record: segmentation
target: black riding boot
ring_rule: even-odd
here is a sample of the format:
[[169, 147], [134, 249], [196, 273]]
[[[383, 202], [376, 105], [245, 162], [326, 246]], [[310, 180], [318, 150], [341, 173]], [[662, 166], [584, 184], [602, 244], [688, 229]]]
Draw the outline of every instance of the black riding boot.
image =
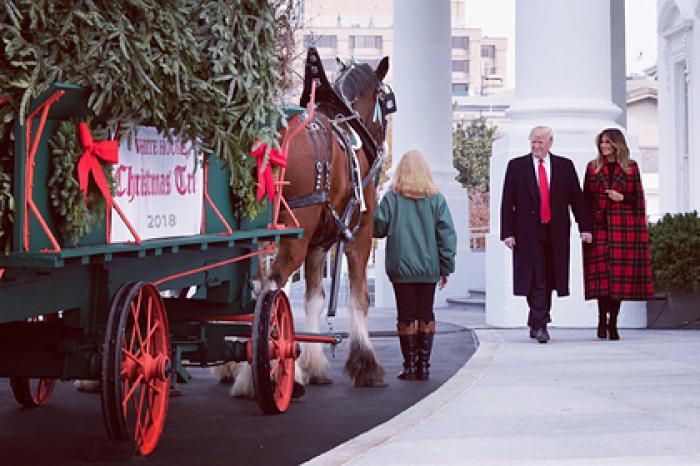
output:
[[620, 336], [618, 332], [617, 324], [617, 320], [619, 312], [619, 301], [617, 307], [610, 310], [610, 317], [608, 325], [609, 337], [610, 340], [620, 340]]
[[598, 314], [597, 337], [600, 339], [607, 339], [608, 335], [607, 336], [608, 328], [608, 319], [606, 310], [598, 309]]
[[429, 380], [429, 371], [430, 363], [429, 363], [434, 337], [434, 332], [422, 332], [418, 331], [418, 356], [416, 372], [416, 378], [419, 380]]
[[404, 360], [403, 365], [403, 370], [397, 377], [402, 380], [416, 380], [417, 337], [417, 334], [406, 334], [404, 335], [399, 335], [400, 345]]

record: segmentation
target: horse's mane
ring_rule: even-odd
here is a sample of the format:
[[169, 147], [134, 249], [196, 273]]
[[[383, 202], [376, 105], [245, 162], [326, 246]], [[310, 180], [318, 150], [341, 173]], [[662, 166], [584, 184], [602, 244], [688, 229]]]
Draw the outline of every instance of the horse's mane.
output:
[[374, 71], [369, 64], [363, 63], [351, 67], [345, 74], [341, 74], [336, 83], [340, 88], [340, 92], [351, 102], [355, 102], [358, 98], [376, 87], [378, 80]]

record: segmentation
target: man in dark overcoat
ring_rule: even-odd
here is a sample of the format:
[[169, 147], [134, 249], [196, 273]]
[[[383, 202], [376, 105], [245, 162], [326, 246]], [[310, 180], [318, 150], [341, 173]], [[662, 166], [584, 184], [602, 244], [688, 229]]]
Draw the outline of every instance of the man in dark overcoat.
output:
[[547, 127], [534, 127], [530, 134], [531, 153], [510, 160], [506, 170], [501, 207], [501, 227], [500, 238], [513, 252], [513, 265], [514, 295], [526, 296], [529, 307], [528, 323], [531, 337], [544, 344], [550, 339], [547, 329], [550, 318], [552, 290], [556, 290], [559, 297], [569, 295], [570, 223], [569, 208], [573, 211], [583, 242], [591, 243], [591, 229], [590, 216], [583, 198], [578, 176], [571, 160], [549, 153], [553, 140], [552, 130]]

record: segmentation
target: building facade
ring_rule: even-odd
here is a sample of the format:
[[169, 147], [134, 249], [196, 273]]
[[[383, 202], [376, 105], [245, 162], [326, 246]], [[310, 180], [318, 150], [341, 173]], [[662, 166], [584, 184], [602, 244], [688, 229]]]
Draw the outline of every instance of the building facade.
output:
[[[319, 51], [327, 74], [332, 77], [337, 71], [336, 57], [368, 63], [375, 68], [383, 56], [392, 56], [394, 51], [393, 0], [358, 0], [351, 2], [336, 0], [301, 0], [299, 8], [300, 26], [296, 33], [296, 40], [299, 58], [295, 67], [298, 73], [303, 73], [304, 49], [314, 45]], [[458, 96], [487, 95], [506, 87], [506, 61], [507, 39], [484, 36], [480, 29], [466, 27], [466, 0], [452, 0], [451, 5], [452, 31], [451, 51], [452, 94]], [[393, 83], [393, 70], [391, 66], [386, 82]]]

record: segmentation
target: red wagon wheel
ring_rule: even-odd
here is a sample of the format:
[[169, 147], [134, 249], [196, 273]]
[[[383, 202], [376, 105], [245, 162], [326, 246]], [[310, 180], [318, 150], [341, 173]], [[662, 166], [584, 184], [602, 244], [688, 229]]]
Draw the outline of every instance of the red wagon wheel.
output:
[[103, 416], [109, 437], [115, 440], [135, 441], [142, 455], [148, 455], [155, 449], [164, 426], [168, 407], [170, 351], [168, 322], [162, 300], [156, 288], [151, 283], [126, 283], [114, 295], [110, 309], [103, 347], [101, 386]]
[[[10, 381], [11, 389], [14, 397], [18, 403], [27, 408], [35, 408], [45, 405], [48, 401], [54, 389], [56, 383], [56, 379], [44, 378], [33, 379], [25, 376], [11, 376]], [[58, 320], [58, 314], [50, 314], [43, 317], [43, 322], [52, 322]], [[39, 322], [41, 318], [32, 318], [30, 321]]]
[[45, 405], [48, 401], [54, 389], [56, 383], [56, 379], [41, 378], [37, 379], [32, 379], [22, 376], [14, 376], [10, 378], [10, 384], [14, 397], [18, 403], [27, 408], [33, 408]]
[[288, 407], [292, 396], [294, 381], [295, 360], [297, 356], [297, 346], [294, 336], [294, 325], [290, 305], [287, 297], [282, 290], [264, 292], [256, 304], [252, 333], [252, 357], [253, 377], [257, 402], [262, 411], [267, 414], [278, 414], [284, 412]]

